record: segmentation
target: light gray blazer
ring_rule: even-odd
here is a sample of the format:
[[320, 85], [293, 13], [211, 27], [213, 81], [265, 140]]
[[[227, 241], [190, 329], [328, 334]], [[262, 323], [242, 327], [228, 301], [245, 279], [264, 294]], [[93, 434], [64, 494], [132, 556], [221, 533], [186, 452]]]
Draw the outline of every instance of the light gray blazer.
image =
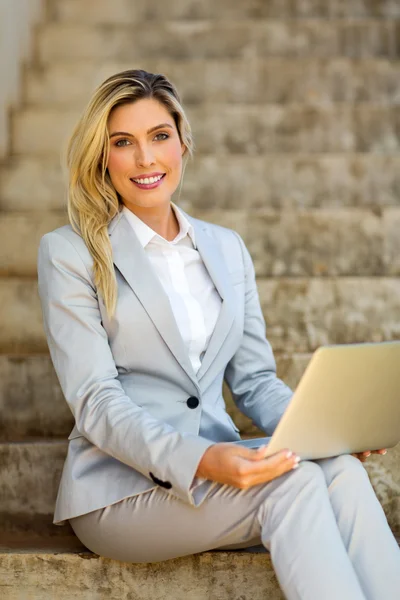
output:
[[195, 219], [184, 213], [193, 226], [198, 250], [222, 300], [221, 311], [199, 372], [194, 372], [171, 309], [168, 298], [133, 230], [121, 212], [110, 222], [109, 231], [118, 286], [118, 298], [115, 316], [110, 320], [93, 281], [91, 256], [82, 238], [68, 225], [47, 234], [41, 240], [38, 259], [38, 281], [46, 334], [52, 360], [65, 397], [75, 418], [55, 507], [54, 524], [62, 524], [67, 520], [160, 486], [183, 501], [197, 507], [201, 502], [193, 493], [194, 477], [203, 452], [215, 442], [240, 440], [239, 431], [226, 411], [222, 390], [224, 377], [239, 409], [256, 423], [267, 435], [271, 435], [292, 395], [291, 390], [277, 377], [273, 353], [265, 335], [265, 325], [260, 306], [251, 258], [240, 236], [234, 231]]

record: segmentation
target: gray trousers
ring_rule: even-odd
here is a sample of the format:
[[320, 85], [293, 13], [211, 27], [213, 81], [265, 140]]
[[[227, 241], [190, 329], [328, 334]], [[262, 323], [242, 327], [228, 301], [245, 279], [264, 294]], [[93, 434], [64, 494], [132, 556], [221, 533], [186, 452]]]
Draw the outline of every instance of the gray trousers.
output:
[[244, 490], [206, 480], [201, 486], [205, 499], [199, 507], [195, 508], [181, 501], [160, 488], [125, 499], [117, 503], [70, 520], [73, 530], [84, 545], [99, 555], [133, 563], [155, 562], [214, 549], [230, 549], [263, 544], [269, 551], [278, 580], [287, 600], [398, 600], [400, 596], [400, 551], [362, 463], [354, 457], [346, 455], [336, 458], [302, 462], [298, 468], [272, 481]]

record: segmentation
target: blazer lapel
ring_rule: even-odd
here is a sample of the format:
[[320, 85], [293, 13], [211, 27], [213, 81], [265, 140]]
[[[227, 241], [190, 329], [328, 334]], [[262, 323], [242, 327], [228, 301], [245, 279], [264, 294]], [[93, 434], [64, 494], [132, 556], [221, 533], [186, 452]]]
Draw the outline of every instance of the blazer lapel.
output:
[[123, 214], [119, 214], [111, 222], [108, 227], [113, 253], [113, 261], [136, 295], [165, 342], [176, 359], [198, 388], [198, 382], [176, 322], [167, 294], [153, 269], [150, 261], [128, 221]]
[[205, 375], [217, 356], [232, 326], [235, 315], [235, 293], [229, 278], [229, 274], [224, 257], [215, 239], [208, 233], [206, 225], [184, 213], [186, 217], [194, 227], [196, 246], [207, 270], [216, 288], [222, 299], [222, 303], [219, 315], [207, 349], [202, 361], [202, 364], [197, 374], [198, 381]]

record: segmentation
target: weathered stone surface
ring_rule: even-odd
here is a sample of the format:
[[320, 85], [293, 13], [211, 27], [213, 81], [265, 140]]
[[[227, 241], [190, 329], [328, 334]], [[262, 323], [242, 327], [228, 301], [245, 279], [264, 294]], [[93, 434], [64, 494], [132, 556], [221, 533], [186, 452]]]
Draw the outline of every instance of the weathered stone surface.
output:
[[[400, 155], [336, 154], [319, 155], [313, 154], [270, 154], [255, 156], [238, 155], [222, 156], [196, 154], [193, 162], [188, 163], [184, 176], [181, 193], [177, 192], [173, 200], [191, 214], [198, 210], [222, 209], [227, 210], [249, 210], [273, 208], [279, 210], [287, 210], [317, 207], [336, 208], [355, 206], [374, 207], [388, 205], [400, 205]], [[51, 159], [24, 157], [12, 159], [0, 174], [0, 208], [7, 211], [40, 211], [65, 209], [67, 189], [58, 162]]]
[[[256, 155], [273, 152], [361, 152], [392, 153], [400, 150], [400, 107], [372, 105], [307, 106], [300, 104], [282, 106], [277, 104], [245, 105], [208, 104], [203, 107], [189, 107], [187, 111], [192, 127], [197, 150], [201, 153], [218, 154], [243, 154]], [[15, 117], [13, 125], [13, 151], [17, 154], [56, 155], [63, 151], [74, 124], [78, 119], [78, 113], [46, 109], [31, 109], [24, 111]]]
[[[393, 236], [386, 242], [386, 223], [380, 214], [356, 209], [333, 209], [329, 210], [290, 211], [195, 211], [193, 216], [234, 229], [241, 234], [253, 258], [258, 277], [269, 276], [332, 275], [380, 275], [386, 271], [384, 252], [384, 243], [387, 248], [394, 246]], [[392, 262], [389, 267], [392, 275], [396, 273]], [[396, 218], [396, 211], [391, 209], [390, 213]]]
[[[207, 211], [199, 209], [191, 212], [194, 217], [234, 229], [242, 236], [253, 258], [257, 276], [348, 275], [400, 275], [400, 264], [398, 258], [398, 238], [396, 232], [400, 217], [400, 209], [389, 209], [388, 217], [385, 210], [379, 212], [357, 209], [346, 209], [287, 211], [252, 211], [240, 210], [223, 211], [219, 210]], [[67, 215], [63, 213], [15, 213], [1, 214], [0, 219], [0, 275], [36, 277], [37, 246], [43, 234], [67, 223]]]
[[0, 554], [0, 576], [2, 583], [2, 600], [81, 600], [242, 600], [249, 597], [253, 600], [283, 600], [284, 596], [279, 589], [273, 570], [269, 554], [242, 552], [208, 552], [152, 564], [132, 564], [101, 558], [90, 553], [54, 553], [43, 551], [25, 553], [17, 552]]
[[386, 267], [386, 272], [389, 274], [400, 274], [400, 215], [396, 213], [396, 210], [387, 209], [384, 213], [385, 241], [385, 255], [384, 259]]
[[17, 276], [27, 276], [36, 277], [37, 269], [37, 251], [41, 237], [46, 233], [69, 222], [66, 214], [62, 213], [35, 212], [27, 213], [20, 213], [0, 214], [0, 275]]
[[[13, 514], [18, 519], [22, 513], [28, 517], [35, 514], [42, 515], [52, 515], [63, 464], [67, 449], [67, 442], [37, 442], [20, 444], [0, 444], [0, 496], [2, 500], [2, 512], [9, 515], [11, 520]], [[375, 455], [365, 463], [371, 476], [371, 480], [375, 488], [386, 514], [392, 529], [396, 534], [400, 534], [400, 471], [398, 466], [400, 458], [400, 443], [394, 449], [390, 449], [386, 456]]]
[[50, 4], [50, 15], [53, 20], [80, 23], [125, 24], [157, 20], [174, 19], [191, 20], [215, 18], [222, 19], [272, 18], [276, 19], [327, 18], [400, 18], [400, 8], [397, 0], [357, 0], [357, 2], [349, 2], [342, 0], [307, 0], [268, 0], [244, 0], [240, 2], [204, 0], [200, 3], [196, 0], [175, 0], [171, 3], [163, 4], [155, 0], [118, 0], [114, 0], [111, 6], [108, 0], [87, 0], [83, 3], [79, 0], [58, 0]]
[[375, 278], [349, 277], [347, 278], [326, 278], [294, 279], [259, 280], [258, 286], [261, 303], [267, 325], [267, 336], [276, 352], [308, 352], [322, 345], [335, 343], [374, 342], [400, 339], [400, 278]]
[[34, 443], [8, 443], [0, 444], [0, 485], [1, 509], [3, 513], [19, 515], [22, 513], [29, 514], [47, 515], [53, 512], [58, 487], [67, 450], [67, 441], [42, 441]]
[[398, 103], [400, 85], [399, 80], [400, 62], [381, 59], [360, 59], [355, 61], [344, 58], [320, 59], [287, 59], [274, 57], [269, 59], [233, 60], [221, 59], [217, 61], [196, 59], [175, 61], [164, 59], [132, 59], [128, 61], [74, 61], [28, 69], [26, 76], [26, 104], [44, 107], [63, 106], [67, 111], [75, 107], [80, 110], [88, 101], [95, 88], [108, 77], [123, 70], [137, 68], [164, 74], [176, 84], [185, 105], [208, 102], [252, 103], [261, 101], [266, 103], [283, 102], [308, 102], [312, 104], [338, 102], [361, 102]]
[[[275, 279], [259, 278], [258, 283], [260, 298], [267, 324], [267, 334], [276, 353], [309, 352], [324, 344], [391, 340], [400, 338], [400, 278], [375, 277], [317, 278], [282, 278]], [[0, 315], [0, 352], [5, 353], [34, 353], [47, 352], [47, 346], [42, 326], [42, 319], [36, 280], [0, 279], [0, 301], [2, 308]]]
[[0, 278], [0, 349], [0, 353], [23, 354], [47, 352], [47, 345], [44, 335], [41, 309], [37, 289], [37, 282], [33, 280], [27, 280], [15, 278]]
[[177, 60], [196, 58], [216, 59], [221, 58], [246, 58], [275, 56], [324, 58], [342, 56], [350, 58], [383, 57], [396, 58], [399, 54], [399, 23], [395, 20], [350, 20], [273, 21], [261, 19], [253, 20], [226, 20], [222, 23], [212, 19], [195, 22], [167, 21], [122, 25], [102, 25], [93, 26], [73, 24], [49, 24], [42, 26], [38, 44], [38, 59], [43, 64], [66, 60], [115, 59], [120, 60], [156, 58], [162, 56]]
[[0, 441], [19, 441], [36, 438], [55, 438], [60, 436], [67, 438], [73, 427], [74, 419], [63, 395], [49, 355], [27, 356], [14, 356], [0, 355], [0, 412], [2, 416], [0, 422]]

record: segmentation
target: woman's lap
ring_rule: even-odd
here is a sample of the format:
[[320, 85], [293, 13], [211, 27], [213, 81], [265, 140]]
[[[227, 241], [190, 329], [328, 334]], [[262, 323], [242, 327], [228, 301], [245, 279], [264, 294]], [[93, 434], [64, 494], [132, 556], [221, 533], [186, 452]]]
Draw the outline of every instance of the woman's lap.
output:
[[[218, 548], [252, 546], [261, 543], [259, 513], [260, 508], [276, 490], [279, 498], [279, 489], [285, 481], [289, 483], [303, 477], [319, 479], [321, 487], [328, 488], [333, 477], [349, 469], [354, 473], [366, 471], [355, 457], [340, 457], [315, 463], [306, 461], [300, 464], [300, 468], [275, 480], [243, 490], [226, 485], [206, 481], [205, 498], [198, 508], [188, 505], [160, 488], [135, 496], [126, 498], [117, 503], [70, 520], [75, 533], [87, 548], [100, 555], [128, 562], [156, 562]], [[294, 495], [297, 488], [293, 485]]]

